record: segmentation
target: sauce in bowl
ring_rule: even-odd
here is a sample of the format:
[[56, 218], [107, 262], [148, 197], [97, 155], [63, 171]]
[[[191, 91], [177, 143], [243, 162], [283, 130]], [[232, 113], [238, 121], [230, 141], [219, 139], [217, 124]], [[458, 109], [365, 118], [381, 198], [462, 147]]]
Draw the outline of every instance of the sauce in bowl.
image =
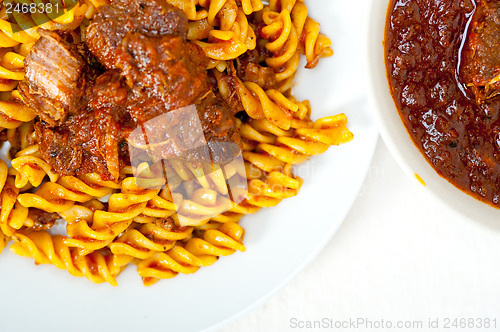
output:
[[[494, 84], [483, 87], [479, 86], [479, 72], [474, 72], [473, 68], [491, 69], [476, 57], [491, 51], [493, 45], [481, 47], [477, 40], [485, 40], [477, 28], [483, 26], [476, 14], [483, 4], [488, 6], [488, 1], [458, 0], [392, 0], [387, 16], [385, 45], [387, 74], [393, 98], [402, 120], [414, 143], [437, 172], [458, 188], [487, 203], [500, 208], [500, 98], [495, 93]], [[479, 90], [484, 94], [486, 88], [488, 97], [479, 98]], [[495, 68], [495, 56], [490, 67]], [[500, 30], [500, 24], [491, 28]], [[498, 63], [500, 71], [500, 54]]]

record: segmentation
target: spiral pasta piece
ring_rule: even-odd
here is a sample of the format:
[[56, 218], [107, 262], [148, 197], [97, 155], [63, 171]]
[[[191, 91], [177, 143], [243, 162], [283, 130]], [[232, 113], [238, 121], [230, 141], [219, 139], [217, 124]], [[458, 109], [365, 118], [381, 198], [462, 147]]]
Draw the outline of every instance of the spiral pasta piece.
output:
[[103, 205], [99, 206], [95, 211], [82, 205], [77, 205], [70, 211], [62, 212], [62, 216], [66, 220], [68, 237], [64, 239], [66, 245], [79, 248], [84, 252], [91, 252], [103, 248], [111, 243], [116, 237], [127, 229], [131, 224], [134, 218], [141, 214], [145, 208], [148, 201], [157, 196], [159, 189], [143, 189], [137, 186], [134, 178], [129, 177], [122, 181], [120, 193], [114, 193], [109, 197], [107, 210], [103, 209]]
[[150, 285], [154, 283], [159, 279], [166, 279], [174, 277], [179, 273], [187, 274], [196, 272], [200, 267], [211, 265], [221, 256], [231, 255], [236, 251], [245, 251], [242, 241], [244, 231], [242, 227], [234, 223], [227, 223], [222, 225], [219, 229], [209, 229], [204, 231], [203, 238], [192, 238], [182, 245], [177, 245], [165, 253], [157, 253], [139, 263], [137, 269], [138, 273], [143, 279], [144, 285]]
[[51, 213], [64, 211], [69, 209], [73, 206], [75, 202], [85, 202], [93, 199], [90, 195], [83, 193], [76, 193], [57, 183], [50, 182], [46, 182], [35, 191], [35, 193], [23, 193], [18, 196], [18, 200], [21, 205], [27, 208], [36, 208]]
[[[249, 50], [255, 49], [257, 40], [255, 32], [248, 22], [246, 11], [253, 10], [253, 6], [259, 7], [254, 3], [245, 2], [246, 7], [242, 8], [238, 6], [235, 0], [202, 0], [198, 2], [200, 6], [208, 9], [207, 17], [200, 21], [196, 21], [190, 24], [188, 39], [192, 40], [196, 40], [196, 44], [201, 47], [208, 57], [217, 62], [209, 64], [209, 68], [213, 68], [222, 65], [221, 61], [234, 59]], [[200, 40], [207, 38], [207, 43]], [[218, 27], [218, 29], [213, 29], [213, 27]]]
[[[41, 157], [38, 153], [38, 146], [36, 143], [36, 137], [33, 125], [33, 121], [22, 123], [19, 127], [12, 129], [6, 129], [6, 138], [11, 146], [10, 155], [15, 157], [23, 155], [32, 155], [37, 157]], [[21, 153], [19, 152], [24, 151]]]
[[[256, 148], [257, 153], [264, 152], [266, 156], [274, 158], [284, 163], [297, 164], [304, 162], [311, 156], [317, 155], [323, 153], [332, 145], [337, 145], [349, 142], [353, 139], [352, 133], [348, 130], [346, 125], [347, 121], [345, 114], [338, 114], [340, 115], [326, 117], [318, 120], [314, 123], [303, 127], [302, 126], [294, 130], [293, 135], [289, 136], [278, 136], [273, 144], [266, 142], [260, 142]], [[254, 152], [247, 152], [247, 155], [255, 156]], [[254, 161], [253, 164], [258, 166], [258, 161]], [[275, 163], [270, 162], [273, 168]], [[269, 164], [269, 162], [264, 162], [264, 164]]]
[[202, 256], [227, 256], [232, 254], [237, 251], [241, 251], [242, 252], [246, 250], [242, 242], [244, 231], [240, 225], [233, 223], [226, 223], [221, 225], [219, 229], [209, 229], [204, 232], [202, 237], [192, 238], [184, 244], [184, 248], [191, 253], [199, 257]]
[[331, 45], [329, 38], [319, 32], [319, 24], [308, 16], [307, 6], [305, 5], [303, 0], [271, 0], [269, 6], [270, 11], [281, 12], [286, 9], [291, 15], [291, 19], [299, 37], [299, 49], [300, 53], [306, 55], [307, 64], [305, 68], [312, 68], [316, 66], [320, 57], [324, 57], [331, 56], [333, 53], [330, 47]]
[[265, 47], [275, 55], [265, 60], [267, 64], [274, 69], [278, 69], [288, 61], [296, 54], [298, 46], [298, 39], [299, 37], [295, 28], [292, 23], [290, 12], [286, 9], [279, 13], [271, 11], [265, 11], [263, 15], [263, 20], [266, 25], [260, 31], [263, 37], [270, 40]]
[[[148, 201], [146, 206], [141, 213], [146, 216], [150, 217], [161, 218], [167, 218], [173, 215], [176, 211], [178, 207], [175, 202], [179, 202], [182, 201], [182, 196], [178, 194], [171, 194], [169, 190], [163, 188], [159, 194]], [[175, 200], [172, 196], [176, 197]]]
[[16, 174], [15, 185], [17, 188], [21, 188], [25, 187], [28, 183], [34, 187], [38, 187], [42, 182], [47, 175], [51, 182], [56, 182], [59, 177], [57, 174], [53, 173], [49, 164], [39, 157], [27, 155], [25, 156], [21, 156], [14, 158], [11, 162], [12, 166], [17, 172]]
[[58, 179], [56, 175], [51, 178], [51, 182], [45, 182], [33, 193], [23, 193], [19, 195], [18, 200], [21, 205], [28, 208], [36, 208], [50, 213], [57, 212], [62, 212], [71, 208], [76, 202], [81, 203], [88, 202], [94, 197], [100, 198], [108, 195], [112, 193], [114, 188], [114, 184], [107, 181], [103, 181], [95, 174], [87, 174], [78, 178], [70, 176], [65, 176]]
[[353, 138], [352, 133], [346, 128], [346, 118], [344, 114], [322, 118], [313, 123], [305, 122], [299, 122], [299, 128], [286, 131], [274, 125], [269, 120], [252, 120], [242, 127], [242, 138], [258, 142], [253, 151], [244, 151], [244, 157], [247, 162], [247, 176], [249, 180], [249, 194], [244, 202], [230, 211], [243, 214], [254, 213], [257, 208], [274, 206], [284, 199], [297, 195], [302, 184], [302, 179], [294, 176], [291, 171], [291, 166], [305, 161], [311, 156], [323, 153], [332, 145], [336, 145], [348, 142]]
[[[170, 160], [164, 164], [163, 172], [164, 171], [169, 182], [177, 183], [176, 182], [187, 184], [187, 183], [206, 189], [212, 189], [226, 196], [228, 192], [227, 182], [233, 177], [244, 175], [244, 171], [240, 167], [240, 160], [237, 156], [234, 161], [221, 167], [220, 165], [203, 165], [200, 163], [184, 162], [177, 160]], [[176, 187], [169, 183], [169, 188], [176, 189]], [[167, 169], [166, 168], [169, 164], [171, 167]]]
[[89, 253], [104, 248], [114, 240], [114, 238], [127, 229], [133, 220], [128, 219], [120, 222], [116, 222], [111, 225], [95, 224], [93, 222], [95, 216], [93, 210], [87, 207], [81, 205], [77, 205], [72, 208], [60, 214], [67, 223], [66, 229], [67, 237], [64, 238], [64, 243], [69, 246], [79, 248], [81, 253]]
[[173, 219], [169, 218], [165, 220], [157, 219], [151, 222], [141, 224], [136, 228], [130, 228], [109, 246], [113, 254], [120, 255], [127, 255], [134, 258], [145, 259], [150, 257], [156, 252], [164, 252], [174, 247], [176, 241], [184, 240], [190, 237], [194, 227], [181, 227], [175, 226]]
[[39, 232], [32, 232], [27, 234], [17, 233], [13, 236], [14, 243], [10, 248], [11, 251], [21, 256], [30, 257], [34, 259], [36, 264], [51, 264], [60, 269], [67, 270], [71, 275], [79, 277], [84, 276], [95, 283], [107, 282], [114, 286], [118, 286], [116, 280], [117, 270], [113, 265], [113, 257], [110, 255], [105, 256], [99, 252], [92, 253], [88, 255], [80, 255], [76, 253], [69, 247], [65, 244], [62, 236], [58, 235], [51, 236], [48, 232], [41, 231]]
[[[5, 229], [10, 230], [11, 228], [9, 224], [8, 226], [8, 222], [5, 222], [2, 217], [1, 212], [0, 213], [0, 254], [7, 244], [7, 239], [8, 241], [7, 235], [5, 235]], [[3, 163], [0, 159], [0, 193], [3, 193], [3, 190], [5, 186], [7, 180], [8, 168], [4, 161]], [[2, 197], [3, 195], [4, 194], [0, 194]]]
[[230, 219], [237, 219], [244, 215], [256, 213], [262, 208], [274, 207], [284, 199], [297, 195], [302, 185], [302, 179], [293, 175], [291, 171], [291, 164], [286, 164], [269, 173], [264, 172], [262, 176], [258, 178], [249, 179], [248, 193], [244, 201], [227, 212], [211, 220], [222, 222], [230, 222]]
[[[183, 162], [179, 160], [170, 160], [164, 163], [162, 171], [168, 180], [168, 188], [162, 189], [157, 196], [148, 201], [146, 208], [141, 212], [145, 216], [160, 218], [174, 217], [181, 226], [187, 226], [200, 225], [207, 222], [210, 218], [226, 211], [242, 200], [246, 192], [246, 181], [243, 160], [240, 156], [234, 161], [221, 167], [217, 165], [203, 165], [199, 163]], [[153, 170], [146, 165], [142, 164], [137, 167], [136, 173], [153, 181], [156, 177]], [[143, 178], [136, 181], [142, 187], [147, 186], [147, 180]], [[133, 169], [128, 171], [133, 173]]]
[[247, 51], [247, 47], [243, 41], [241, 41], [237, 33], [233, 31], [211, 30], [208, 38], [208, 42], [196, 41], [196, 44], [201, 47], [201, 48], [208, 57], [215, 60], [230, 60], [241, 55]]
[[0, 195], [1, 199], [0, 224], [0, 231], [7, 236], [11, 236], [24, 225], [27, 219], [29, 211], [26, 207], [22, 206], [17, 200], [19, 193], [19, 189], [15, 187], [13, 177], [9, 176], [5, 181]]
[[291, 12], [295, 5], [299, 3], [303, 3], [305, 1], [303, 0], [270, 0], [269, 3], [269, 9], [276, 12], [280, 12], [283, 10], [287, 10]]
[[[28, 107], [18, 102], [8, 102], [0, 101], [0, 127], [7, 129], [12, 129], [16, 128], [20, 126], [25, 122], [29, 122], [35, 118], [35, 113]], [[3, 78], [1, 73], [0, 69], [0, 78]]]
[[303, 1], [289, 0], [272, 0], [264, 12], [262, 18], [264, 25], [260, 31], [261, 36], [269, 41], [264, 46], [274, 55], [265, 61], [269, 67], [273, 68], [276, 74], [276, 79], [279, 84], [278, 90], [283, 93], [292, 87], [292, 82], [299, 65], [300, 54], [305, 54], [307, 62], [306, 68], [310, 69], [315, 67], [321, 57], [327, 57], [332, 55], [331, 42], [328, 38], [319, 32], [319, 24], [308, 16], [307, 8]]
[[196, 7], [198, 4], [198, 0], [167, 0], [167, 4], [168, 3], [178, 8], [183, 11], [187, 18], [192, 21], [193, 20], [199, 20], [204, 18], [207, 16], [207, 12], [204, 10], [200, 10], [200, 12], [198, 12]]
[[[234, 24], [235, 23], [238, 10], [238, 6], [234, 0], [212, 0], [208, 1], [204, 0], [200, 0], [198, 4], [205, 8], [209, 7], [208, 8], [208, 14], [207, 18], [210, 25], [215, 26], [219, 26], [221, 30], [225, 31], [229, 31]], [[219, 22], [216, 22], [216, 16], [217, 18]]]
[[33, 193], [24, 193], [18, 196], [18, 200], [22, 205], [29, 208], [33, 207], [50, 213], [55, 212], [62, 212], [71, 208], [75, 202], [82, 203], [90, 201], [94, 197], [103, 197], [112, 193], [113, 187], [99, 185], [100, 180], [95, 181], [95, 177], [89, 175], [78, 178], [70, 176], [66, 176], [59, 178], [55, 175], [52, 175], [51, 182], [45, 182]]
[[254, 107], [256, 107], [259, 113], [262, 112], [267, 119], [281, 129], [288, 130], [291, 126], [294, 111], [295, 113], [301, 106], [284, 97], [281, 93], [276, 90], [272, 90], [264, 91], [258, 84], [251, 82], [247, 82], [243, 84], [250, 93], [251, 94], [245, 93], [242, 99], [244, 110]]
[[249, 15], [255, 12], [262, 10], [264, 6], [261, 0], [240, 0], [242, 9], [245, 14], [245, 15]]
[[[329, 38], [319, 32], [319, 23], [307, 16], [300, 38], [301, 42], [299, 49], [302, 54], [305, 54], [307, 62], [306, 68], [310, 69], [316, 67], [321, 57], [328, 57], [334, 54], [331, 48], [331, 42]], [[303, 15], [307, 8], [302, 4], [293, 9], [292, 15], [295, 19]]]

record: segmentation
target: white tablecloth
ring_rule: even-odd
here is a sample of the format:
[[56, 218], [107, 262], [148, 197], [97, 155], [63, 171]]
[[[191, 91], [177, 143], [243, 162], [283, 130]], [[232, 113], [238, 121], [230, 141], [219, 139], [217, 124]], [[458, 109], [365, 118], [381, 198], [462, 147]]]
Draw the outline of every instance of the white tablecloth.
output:
[[[496, 229], [490, 229], [474, 221], [466, 219], [443, 205], [422, 187], [410, 181], [395, 162], [381, 139], [364, 186], [344, 223], [325, 249], [303, 272], [265, 304], [249, 314], [221, 330], [225, 332], [341, 330], [346, 331], [496, 331], [500, 330], [500, 220]], [[402, 324], [407, 324], [407, 328], [397, 328]], [[490, 329], [485, 328], [489, 319]], [[343, 329], [337, 328], [340, 324], [344, 325]], [[476, 319], [472, 324], [470, 318]]]

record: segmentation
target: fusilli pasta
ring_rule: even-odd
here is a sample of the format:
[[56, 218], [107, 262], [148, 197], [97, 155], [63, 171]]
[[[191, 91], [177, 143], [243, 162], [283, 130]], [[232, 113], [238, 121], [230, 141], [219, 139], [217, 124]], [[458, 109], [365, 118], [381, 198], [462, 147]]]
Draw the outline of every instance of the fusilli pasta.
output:
[[[58, 175], [40, 153], [35, 127], [39, 120], [34, 111], [23, 102], [16, 85], [25, 78], [24, 60], [40, 36], [36, 29], [63, 30], [71, 33], [75, 42], [85, 41], [87, 28], [99, 7], [109, 4], [109, 0], [80, 0], [60, 17], [21, 14], [8, 16], [4, 6], [0, 11], [0, 141], [10, 145], [10, 165], [0, 159], [0, 252], [12, 239], [11, 252], [31, 258], [38, 264], [51, 264], [76, 276], [83, 276], [96, 283], [107, 282], [116, 287], [116, 278], [127, 265], [135, 263], [145, 285], [151, 285], [158, 280], [195, 272], [201, 267], [213, 264], [220, 257], [246, 250], [243, 244], [244, 229], [238, 224], [243, 215], [254, 213], [262, 208], [275, 206], [284, 199], [297, 195], [302, 185], [302, 179], [294, 175], [292, 167], [326, 151], [330, 146], [348, 142], [353, 138], [346, 126], [346, 117], [342, 114], [312, 121], [309, 102], [296, 100], [290, 92], [302, 53], [307, 61], [307, 68], [314, 68], [320, 58], [332, 55], [330, 40], [319, 32], [319, 24], [309, 17], [304, 0], [271, 0], [267, 6], [260, 0], [165, 0], [185, 13], [189, 27], [187, 39], [200, 47], [209, 60], [207, 70], [227, 104], [239, 112], [237, 124], [242, 140], [241, 164], [208, 169], [200, 164], [169, 160], [162, 170], [168, 179], [180, 179], [174, 184], [168, 182], [146, 163], [137, 166], [121, 165], [117, 181], [106, 181], [97, 174]], [[53, 235], [50, 230], [56, 222], [66, 226], [66, 235]], [[245, 191], [227, 186], [231, 182], [245, 182]]]

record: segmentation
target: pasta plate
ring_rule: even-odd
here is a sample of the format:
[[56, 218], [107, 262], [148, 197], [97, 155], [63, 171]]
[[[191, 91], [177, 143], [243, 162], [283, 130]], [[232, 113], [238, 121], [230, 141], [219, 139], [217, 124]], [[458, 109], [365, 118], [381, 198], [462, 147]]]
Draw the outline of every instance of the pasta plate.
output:
[[314, 119], [343, 112], [348, 116], [348, 127], [354, 134], [354, 140], [348, 144], [332, 148], [323, 155], [314, 158], [297, 168], [297, 174], [305, 180], [299, 195], [283, 202], [275, 207], [244, 218], [241, 224], [246, 230], [244, 241], [247, 251], [222, 258], [214, 265], [203, 269], [192, 275], [183, 275], [145, 288], [133, 268], [128, 268], [119, 277], [119, 287], [112, 287], [107, 284], [94, 285], [84, 278], [72, 278], [66, 272], [49, 265], [34, 266], [33, 261], [13, 255], [7, 250], [0, 256], [1, 276], [0, 292], [3, 296], [0, 306], [1, 331], [61, 331], [69, 329], [73, 331], [104, 330], [111, 331], [136, 330], [161, 331], [202, 331], [215, 330], [242, 315], [264, 301], [284, 285], [316, 256], [335, 233], [360, 190], [376, 145], [378, 134], [364, 99], [364, 92], [358, 79], [362, 76], [359, 61], [358, 31], [356, 21], [362, 6], [338, 0], [315, 0], [307, 3], [311, 16], [321, 23], [322, 32], [331, 37], [333, 42], [334, 56], [324, 60], [312, 71], [301, 69], [297, 76], [294, 92], [298, 99], [310, 99]]

